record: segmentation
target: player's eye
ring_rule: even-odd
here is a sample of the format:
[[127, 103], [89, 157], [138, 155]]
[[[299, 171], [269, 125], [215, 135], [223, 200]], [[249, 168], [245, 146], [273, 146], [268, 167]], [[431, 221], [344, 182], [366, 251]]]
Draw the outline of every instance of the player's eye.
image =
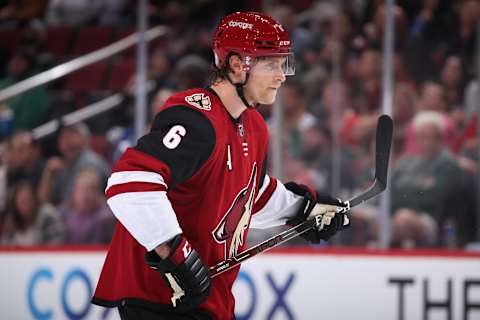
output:
[[281, 69], [282, 67], [279, 63], [271, 62], [270, 62], [266, 64], [265, 67], [268, 71], [277, 71]]
[[272, 63], [268, 63], [266, 66], [266, 68], [270, 70], [274, 70], [275, 69], [275, 65]]

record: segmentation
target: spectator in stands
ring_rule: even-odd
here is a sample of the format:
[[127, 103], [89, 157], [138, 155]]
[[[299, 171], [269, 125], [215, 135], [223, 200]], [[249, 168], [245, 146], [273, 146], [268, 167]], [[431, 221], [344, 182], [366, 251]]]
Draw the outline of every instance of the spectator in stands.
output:
[[34, 141], [30, 132], [24, 131], [15, 131], [7, 141], [5, 157], [8, 175], [8, 185], [15, 185], [18, 180], [29, 180], [36, 188], [39, 184], [43, 169], [45, 165], [45, 161], [41, 156], [40, 146]]
[[[149, 58], [148, 66], [147, 79], [149, 81], [153, 81], [154, 88], [159, 88], [163, 86], [167, 83], [172, 67], [172, 63], [166, 51], [161, 49], [155, 49]], [[133, 75], [126, 85], [125, 91], [131, 94], [135, 94], [136, 86], [136, 75]]]
[[159, 111], [159, 110], [170, 96], [172, 96], [176, 91], [171, 88], [167, 87], [162, 87], [164, 88], [159, 89], [156, 93], [152, 100], [150, 107], [149, 121], [152, 122], [154, 118]]
[[65, 218], [66, 232], [66, 244], [82, 244], [109, 243], [113, 233], [115, 221], [112, 213], [108, 208], [104, 199], [102, 181], [96, 169], [87, 167], [77, 173], [74, 180], [73, 191], [66, 207], [62, 209], [63, 214]]
[[294, 158], [289, 154], [286, 151], [283, 157], [283, 165], [283, 176], [285, 180], [289, 180], [297, 179], [294, 181], [298, 181], [299, 184], [314, 186], [315, 184], [315, 173], [313, 169], [308, 168], [302, 160]]
[[102, 186], [106, 184], [106, 180], [110, 173], [110, 169], [105, 160], [91, 150], [89, 146], [89, 141], [90, 135], [88, 127], [82, 123], [76, 124], [64, 127], [60, 130], [58, 140], [58, 147], [62, 157], [51, 157], [47, 162], [41, 178], [39, 189], [39, 196], [42, 202], [51, 202], [58, 205], [63, 205], [67, 200], [71, 198], [74, 177], [83, 169], [87, 167], [94, 167], [100, 178]]
[[307, 102], [305, 98], [303, 86], [300, 82], [294, 80], [290, 80], [284, 83], [281, 93], [282, 95], [282, 104], [284, 115], [283, 114], [282, 134], [287, 145], [287, 149], [292, 156], [296, 158], [300, 158], [303, 152], [302, 147], [303, 136], [306, 131], [317, 123], [316, 118], [311, 113], [307, 111]]
[[2, 4], [7, 3], [6, 5], [1, 5], [0, 12], [0, 21], [5, 22], [5, 21], [10, 22], [28, 21], [29, 20], [43, 18], [44, 13], [48, 2], [48, 0], [11, 0], [9, 1], [2, 1]]
[[[476, 79], [471, 81], [466, 87], [464, 93], [464, 108], [466, 116], [468, 120], [463, 132], [459, 137], [456, 148], [457, 150], [461, 150], [463, 155], [465, 156], [464, 160], [466, 160], [464, 164], [469, 167], [467, 170], [475, 174], [478, 169], [478, 150], [479, 142], [477, 138], [478, 112], [478, 97], [480, 97], [480, 81]], [[476, 200], [480, 202], [480, 199]]]
[[55, 207], [48, 203], [40, 204], [36, 196], [35, 190], [31, 182], [27, 180], [19, 181], [14, 187], [8, 208], [1, 240], [2, 245], [28, 246], [48, 244], [61, 244], [64, 240], [64, 226], [63, 221], [59, 212]]
[[440, 83], [443, 87], [448, 108], [449, 106], [448, 112], [455, 125], [456, 128], [462, 128], [468, 125], [469, 120], [467, 117], [463, 103], [465, 83], [463, 68], [461, 60], [458, 56], [452, 55], [446, 59], [442, 69], [440, 77]]
[[325, 85], [321, 97], [318, 102], [313, 104], [312, 112], [313, 112], [319, 121], [321, 127], [333, 132], [334, 126], [344, 122], [348, 118], [355, 114], [354, 110], [352, 108], [352, 102], [349, 87], [346, 82], [341, 82], [337, 83], [330, 79]]
[[[150, 56], [149, 59], [147, 71], [147, 81], [148, 85], [147, 96], [148, 101], [151, 101], [158, 90], [165, 86], [173, 85], [174, 79], [171, 75], [173, 66], [172, 67], [172, 62], [166, 50], [162, 49], [155, 49]], [[124, 136], [122, 138], [115, 134], [109, 140], [114, 144], [120, 139], [129, 138], [130, 135], [133, 139], [133, 127], [135, 112], [135, 106], [133, 97], [136, 95], [137, 85], [137, 78], [136, 74], [133, 74], [128, 81], [124, 88], [124, 92], [132, 99], [126, 99], [122, 106], [125, 111], [116, 113], [114, 121], [116, 125], [120, 127], [119, 129], [125, 131], [120, 134]], [[121, 132], [118, 129], [117, 132]]]
[[272, 17], [279, 21], [286, 30], [289, 30], [289, 35], [292, 42], [293, 47], [293, 51], [297, 57], [301, 57], [305, 53], [306, 48], [310, 46], [313, 40], [313, 36], [311, 31], [299, 25], [293, 9], [290, 5], [286, 4], [282, 4], [273, 7], [270, 13]]
[[457, 244], [461, 246], [468, 243], [468, 242], [478, 240], [480, 235], [480, 212], [478, 212], [478, 201], [480, 201], [477, 190], [480, 186], [480, 181], [478, 180], [479, 160], [478, 153], [479, 155], [477, 140], [471, 142], [471, 144], [467, 144], [465, 147], [457, 157], [458, 164], [464, 173], [463, 177], [464, 181], [465, 206], [466, 206], [468, 215], [456, 222], [459, 226], [460, 231], [458, 234]]
[[[351, 65], [349, 67], [348, 79], [350, 83], [344, 83], [341, 96], [345, 96], [349, 104], [347, 110], [350, 112], [344, 112], [344, 115], [336, 122], [340, 123], [342, 143], [346, 144], [348, 147], [356, 149], [361, 148], [368, 149], [368, 142], [373, 138], [380, 109], [381, 85], [381, 78], [382, 74], [381, 65], [381, 57], [380, 52], [374, 49], [366, 49], [361, 54], [355, 66]], [[329, 95], [332, 95], [331, 102], [335, 101], [334, 91]]]
[[42, 70], [47, 68], [52, 65], [57, 63], [51, 53], [48, 52], [47, 45], [47, 28], [41, 20], [32, 20], [21, 24], [16, 31], [19, 37], [16, 45], [16, 51], [20, 51], [25, 54], [35, 58], [34, 59], [33, 63], [35, 67], [32, 73], [33, 73], [37, 70]]
[[87, 0], [50, 0], [47, 11], [46, 16], [47, 23], [50, 25], [63, 25], [75, 27], [84, 26], [88, 24], [97, 23], [107, 25], [113, 25], [119, 23], [121, 20], [122, 11], [127, 3], [127, 0], [97, 0], [93, 1]]
[[[314, 185], [317, 190], [328, 193], [332, 193], [333, 179], [333, 165], [334, 161], [333, 154], [332, 138], [330, 133], [327, 129], [321, 128], [317, 123], [304, 131], [302, 141], [302, 151], [301, 158], [305, 163], [307, 167], [314, 170]], [[339, 162], [340, 177], [339, 186], [343, 191], [347, 190], [351, 191], [354, 186], [353, 172], [354, 168], [353, 161], [353, 156], [350, 151], [342, 146], [340, 146], [340, 157]]]
[[477, 33], [478, 21], [480, 21], [480, 2], [477, 0], [467, 0], [460, 3], [457, 11], [458, 17], [454, 20], [456, 23], [455, 27], [447, 33], [449, 36], [449, 43], [448, 52], [453, 53], [459, 56], [467, 72], [470, 72], [470, 77], [475, 75], [474, 69], [475, 53], [477, 42]]
[[446, 49], [451, 41], [453, 30], [455, 30], [455, 1], [434, 1], [422, 1], [421, 6], [412, 19], [405, 55], [407, 59], [407, 63], [413, 72], [412, 75], [417, 83], [421, 83], [431, 79], [432, 75], [437, 77], [442, 62], [445, 57]]
[[424, 111], [417, 114], [413, 120], [413, 127], [415, 131], [415, 137], [418, 148], [418, 154], [402, 156], [394, 170], [392, 177], [392, 212], [394, 212], [393, 223], [393, 245], [398, 246], [429, 246], [436, 245], [439, 240], [437, 232], [439, 225], [450, 215], [455, 215], [455, 218], [460, 220], [465, 217], [464, 187], [462, 178], [463, 174], [456, 160], [442, 143], [446, 130], [445, 123], [441, 113], [433, 111]]
[[[385, 23], [385, 5], [378, 1], [371, 1], [376, 4], [375, 12], [371, 21], [363, 25], [363, 35], [366, 47], [368, 47], [380, 49], [382, 46]], [[407, 20], [404, 9], [398, 5], [395, 5], [393, 11], [393, 16], [395, 24], [395, 47], [398, 50], [404, 49], [403, 48], [407, 34]]]
[[393, 133], [393, 141], [392, 156], [393, 164], [395, 163], [399, 156], [401, 156], [405, 147], [406, 132], [411, 122], [415, 115], [418, 97], [414, 87], [411, 86], [410, 83], [404, 82], [397, 82], [394, 87], [393, 100], [393, 118], [395, 125], [395, 129]]
[[160, 49], [156, 49], [150, 57], [149, 62], [148, 75], [148, 79], [155, 81], [155, 87], [157, 88], [165, 85], [169, 77], [172, 68], [172, 64], [166, 52]]
[[[449, 108], [443, 87], [439, 84], [431, 81], [427, 81], [422, 86], [419, 98], [418, 100], [417, 111], [434, 111], [440, 113], [444, 123], [445, 134], [442, 135], [444, 139], [443, 143], [450, 148], [453, 147], [457, 133], [456, 130], [456, 126], [452, 118], [447, 111]], [[416, 144], [416, 135], [413, 123], [410, 123], [406, 129], [405, 144], [404, 152], [410, 154], [418, 152], [418, 147]]]
[[[135, 142], [135, 134], [133, 126], [127, 127], [115, 127], [109, 130], [107, 134], [109, 143], [112, 147], [112, 156], [111, 163], [116, 163], [119, 158], [127, 148], [134, 146]], [[146, 129], [148, 133], [150, 126], [159, 109], [165, 102], [169, 97], [175, 93], [173, 89], [165, 87], [158, 90], [155, 94], [150, 105], [150, 109], [149, 116], [148, 120], [149, 124]]]
[[452, 109], [462, 107], [463, 91], [463, 73], [461, 61], [458, 56], [449, 56], [446, 60], [443, 67], [441, 71], [440, 80], [445, 92], [446, 100], [448, 106]]
[[203, 87], [207, 85], [210, 69], [209, 63], [204, 59], [197, 55], [187, 55], [179, 59], [174, 69], [175, 88], [180, 91], [185, 90], [189, 88], [196, 88]]
[[349, 86], [344, 82], [337, 83], [329, 82], [325, 87], [322, 97], [322, 104], [324, 115], [321, 119], [323, 127], [333, 132], [335, 128], [338, 128], [342, 144], [349, 148], [355, 149], [361, 147], [368, 147], [368, 143], [373, 136], [378, 118], [378, 112], [373, 112], [361, 114], [352, 108], [352, 100]]
[[429, 214], [420, 212], [407, 208], [401, 208], [396, 211], [392, 221], [392, 227], [391, 246], [394, 248], [398, 248], [409, 249], [417, 247], [434, 247], [439, 245], [439, 234], [438, 225], [434, 219]]
[[406, 64], [405, 58], [404, 57], [401, 53], [397, 52], [393, 54], [393, 72], [395, 79], [395, 83], [400, 83], [398, 82], [406, 83], [413, 87], [415, 87], [415, 83], [413, 82], [410, 70]]
[[[31, 89], [7, 100], [3, 105], [0, 105], [0, 111], [9, 111], [13, 113], [13, 122], [11, 130], [22, 129], [32, 129], [46, 121], [49, 110], [49, 98], [47, 93], [44, 88], [40, 86]], [[0, 90], [12, 85], [31, 76], [34, 66], [33, 57], [25, 53], [17, 52], [10, 60], [8, 66], [8, 76], [0, 81]], [[3, 135], [8, 136], [12, 131], [5, 128]], [[1, 120], [6, 122], [6, 119]]]
[[356, 98], [360, 98], [355, 106], [356, 111], [361, 114], [366, 114], [380, 109], [381, 95], [382, 65], [382, 57], [380, 51], [373, 49], [368, 49], [363, 51], [358, 62], [358, 77], [357, 82], [353, 84], [354, 95]]
[[431, 81], [426, 81], [422, 86], [421, 90], [419, 103], [418, 110], [423, 111], [434, 111], [442, 113], [447, 112], [450, 108], [446, 98], [445, 91], [442, 86], [438, 83]]
[[120, 24], [125, 21], [125, 11], [127, 7], [129, 0], [103, 0], [102, 3], [101, 11], [97, 19], [98, 24], [102, 25], [106, 25], [115, 26]]

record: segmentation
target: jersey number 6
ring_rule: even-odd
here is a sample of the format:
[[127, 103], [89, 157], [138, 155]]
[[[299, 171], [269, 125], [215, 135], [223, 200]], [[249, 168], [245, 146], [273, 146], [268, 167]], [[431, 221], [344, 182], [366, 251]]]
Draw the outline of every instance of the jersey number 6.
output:
[[163, 140], [163, 144], [169, 149], [174, 149], [180, 144], [182, 137], [186, 135], [186, 129], [181, 125], [175, 125], [170, 129], [164, 137]]

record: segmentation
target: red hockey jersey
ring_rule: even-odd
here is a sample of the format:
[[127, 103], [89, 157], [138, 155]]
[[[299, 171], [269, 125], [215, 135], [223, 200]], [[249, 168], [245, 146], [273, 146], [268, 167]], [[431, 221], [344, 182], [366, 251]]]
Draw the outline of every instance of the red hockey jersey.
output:
[[[276, 180], [265, 176], [265, 162], [268, 146], [268, 131], [262, 116], [254, 109], [250, 108], [244, 111], [239, 119], [233, 119], [212, 89], [193, 89], [172, 96], [162, 108], [154, 121], [151, 132], [140, 139], [135, 147], [127, 150], [114, 167], [106, 192], [108, 203], [117, 217], [126, 216], [132, 221], [144, 215], [156, 216], [161, 225], [157, 227], [146, 225], [135, 239], [126, 224], [118, 223], [102, 271], [93, 300], [97, 304], [111, 307], [126, 303], [139, 303], [172, 310], [171, 300], [172, 291], [158, 272], [148, 268], [144, 259], [147, 246], [151, 251], [155, 246], [181, 232], [198, 252], [206, 266], [211, 266], [241, 251], [244, 246], [252, 214], [266, 205], [276, 188]], [[213, 279], [211, 296], [199, 307], [218, 319], [228, 319], [234, 316], [234, 299], [231, 289], [240, 268], [236, 268]], [[162, 196], [167, 197], [171, 206], [155, 204]], [[156, 232], [158, 241], [154, 243], [149, 240]], [[263, 187], [259, 197], [259, 189], [265, 179], [268, 183]]]

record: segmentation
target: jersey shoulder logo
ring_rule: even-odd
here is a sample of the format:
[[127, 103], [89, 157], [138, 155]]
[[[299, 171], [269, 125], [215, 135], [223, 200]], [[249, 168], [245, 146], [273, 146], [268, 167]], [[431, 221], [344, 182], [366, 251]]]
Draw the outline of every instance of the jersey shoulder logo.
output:
[[211, 102], [210, 97], [206, 95], [203, 93], [196, 93], [185, 97], [185, 101], [189, 104], [197, 108], [204, 110], [210, 111], [211, 109]]
[[254, 163], [248, 183], [236, 196], [230, 207], [218, 225], [212, 232], [212, 234], [216, 242], [220, 244], [224, 244], [225, 254], [225, 259], [230, 258], [237, 255], [239, 248], [245, 241], [244, 235], [249, 225], [255, 197], [257, 170], [257, 164]]

